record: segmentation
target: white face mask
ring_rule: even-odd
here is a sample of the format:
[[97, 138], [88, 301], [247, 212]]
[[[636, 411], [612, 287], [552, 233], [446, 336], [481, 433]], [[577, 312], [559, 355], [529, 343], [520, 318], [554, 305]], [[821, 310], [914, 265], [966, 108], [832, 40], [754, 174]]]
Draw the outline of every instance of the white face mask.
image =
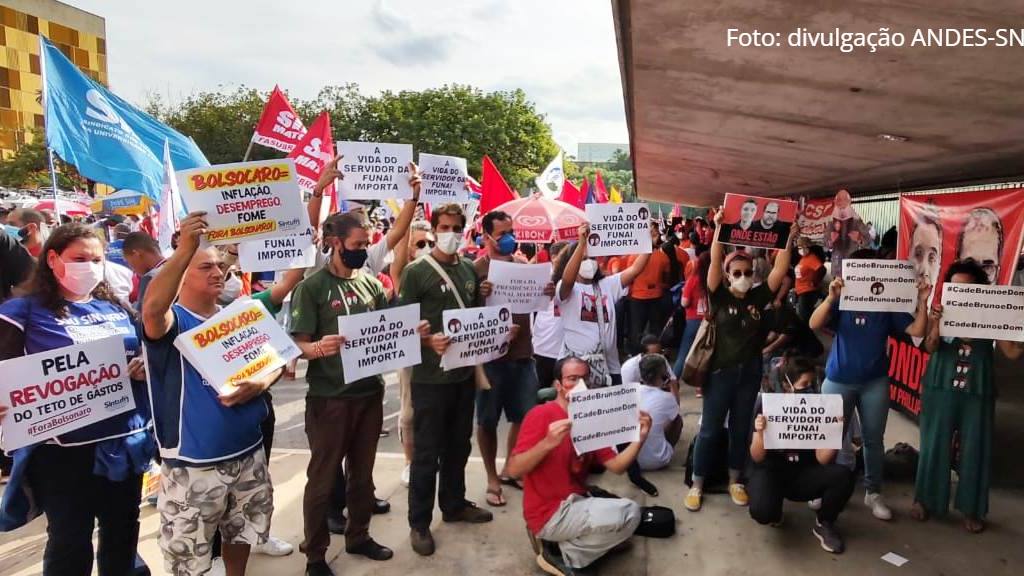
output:
[[444, 232], [436, 234], [436, 245], [444, 254], [451, 255], [455, 254], [461, 246], [462, 242], [462, 235], [454, 232]]
[[88, 296], [104, 278], [104, 267], [102, 262], [64, 262], [64, 276], [59, 279], [59, 283], [69, 292], [77, 296]]
[[424, 248], [417, 249], [414, 255], [414, 259], [417, 259], [426, 255], [430, 253], [430, 248], [425, 246]]
[[736, 293], [744, 294], [752, 288], [753, 284], [753, 278], [748, 276], [743, 276], [739, 278], [731, 280], [730, 288], [732, 288]]
[[238, 298], [241, 292], [242, 286], [242, 282], [240, 278], [237, 274], [232, 274], [230, 278], [225, 281], [223, 290], [219, 297], [219, 301], [226, 303], [231, 302]]
[[807, 248], [800, 248], [799, 247], [798, 252], [801, 256], [805, 256], [808, 255], [809, 251]]
[[587, 259], [580, 264], [579, 275], [586, 280], [592, 280], [595, 276], [598, 270], [598, 265], [595, 259]]
[[579, 378], [573, 388], [567, 390], [566, 397], [568, 398], [577, 393], [585, 391], [588, 389], [586, 382], [586, 378]]
[[675, 232], [675, 234], [674, 234], [677, 239], [682, 240], [683, 238], [683, 233], [681, 232]]

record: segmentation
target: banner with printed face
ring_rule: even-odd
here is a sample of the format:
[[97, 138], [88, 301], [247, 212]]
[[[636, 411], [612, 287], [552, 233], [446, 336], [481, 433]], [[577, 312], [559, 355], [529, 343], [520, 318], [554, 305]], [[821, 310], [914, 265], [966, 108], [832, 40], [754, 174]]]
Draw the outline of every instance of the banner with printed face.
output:
[[803, 206], [798, 215], [798, 221], [801, 237], [806, 237], [814, 243], [820, 245], [824, 245], [826, 233], [831, 224], [834, 202], [833, 198], [816, 198], [804, 200]]
[[237, 243], [243, 240], [257, 240], [299, 234], [309, 227], [308, 217], [296, 179], [294, 160], [282, 159], [228, 164], [181, 171], [176, 174], [180, 191], [189, 212], [205, 211], [209, 228], [205, 239], [213, 245]]
[[[924, 275], [933, 286], [931, 300], [933, 304], [941, 300], [944, 275], [953, 261], [971, 258], [983, 266], [991, 282], [997, 285], [1008, 285], [1012, 279], [1024, 234], [1024, 187], [970, 192], [903, 195], [900, 199], [899, 228], [897, 258], [911, 261], [919, 275]], [[893, 407], [915, 419], [920, 411], [920, 384], [930, 355], [907, 337], [899, 335], [889, 339], [890, 371], [890, 400]]]
[[2, 421], [2, 449], [8, 451], [44, 441], [134, 409], [135, 401], [129, 379], [123, 336], [116, 335], [101, 339], [16, 358], [0, 362], [0, 370], [4, 375], [0, 384], [0, 404], [8, 406], [8, 412]]
[[337, 183], [342, 198], [373, 200], [407, 199], [412, 197], [412, 188], [409, 183], [409, 165], [413, 159], [413, 146], [408, 144], [371, 143], [347, 141], [338, 141], [336, 150], [343, 158], [340, 163], [340, 169], [345, 177]]
[[1012, 286], [996, 286], [976, 284], [945, 283], [943, 289], [941, 300], [943, 311], [939, 334], [944, 337], [1001, 340], [1024, 342], [1024, 288]]
[[795, 201], [731, 194], [726, 194], [723, 209], [723, 220], [718, 232], [718, 239], [721, 243], [757, 248], [786, 249], [792, 223], [796, 220], [798, 206]]
[[811, 394], [765, 393], [761, 395], [763, 412], [767, 422], [764, 433], [764, 447], [769, 450], [778, 449], [796, 450], [825, 448], [830, 449], [841, 449], [843, 438], [843, 403], [842, 396], [838, 394]]
[[585, 209], [587, 219], [590, 223], [590, 234], [587, 240], [587, 256], [592, 257], [650, 253], [652, 249], [650, 211], [647, 203], [609, 204], [586, 204]]
[[242, 272], [260, 272], [288, 270], [298, 268], [308, 268], [314, 266], [316, 257], [316, 247], [313, 242], [313, 229], [308, 227], [304, 234], [253, 241], [240, 242], [238, 248], [238, 259]]
[[526, 314], [547, 309], [550, 305], [552, 298], [544, 294], [545, 289], [551, 281], [552, 271], [552, 263], [532, 264], [522, 264], [491, 259], [487, 278], [493, 285], [492, 295], [487, 298], [487, 306], [508, 305], [514, 314]]
[[248, 298], [237, 300], [198, 326], [177, 336], [174, 344], [186, 359], [197, 369], [207, 382], [222, 394], [230, 393], [235, 383], [262, 377], [274, 371], [300, 355], [300, 350], [260, 302]]
[[843, 268], [842, 275], [844, 282], [839, 310], [877, 312], [901, 312], [914, 313], [917, 305], [917, 274], [911, 262], [894, 260], [846, 259], [842, 262]]
[[421, 343], [417, 328], [420, 321], [420, 308], [419, 303], [388, 309], [338, 317], [338, 333], [346, 338], [341, 354], [342, 366], [346, 383], [351, 383], [364, 378], [416, 365], [421, 362]]
[[459, 157], [419, 153], [419, 168], [421, 173], [422, 183], [420, 201], [435, 206], [451, 203], [458, 203], [462, 204], [468, 201], [469, 194], [466, 188], [467, 166], [466, 159]]
[[833, 199], [833, 205], [830, 219], [825, 235], [825, 248], [831, 251], [831, 257], [832, 269], [841, 271], [843, 259], [857, 251], [870, 245], [870, 236], [869, 229], [855, 209], [852, 204], [852, 199], [848, 190], [840, 189]]
[[445, 310], [442, 316], [444, 334], [450, 338], [449, 346], [441, 358], [440, 366], [445, 370], [452, 370], [460, 367], [477, 365], [500, 358], [506, 354], [510, 345], [512, 324], [510, 307], [505, 306], [490, 306], [474, 308]]
[[570, 434], [572, 444], [578, 456], [593, 451], [639, 440], [640, 384], [633, 383], [616, 386], [591, 389], [572, 393], [569, 400], [568, 409], [570, 419], [572, 423]]

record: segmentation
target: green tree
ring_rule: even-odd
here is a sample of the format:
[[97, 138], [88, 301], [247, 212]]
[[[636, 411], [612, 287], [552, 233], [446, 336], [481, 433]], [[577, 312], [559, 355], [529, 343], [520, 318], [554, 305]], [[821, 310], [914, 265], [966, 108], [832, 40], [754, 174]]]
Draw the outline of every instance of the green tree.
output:
[[626, 170], [631, 171], [633, 167], [628, 151], [618, 149], [613, 153], [609, 168], [611, 170], [621, 171]]
[[[33, 129], [31, 141], [21, 146], [14, 155], [9, 158], [0, 160], [0, 185], [17, 188], [27, 188], [48, 187], [52, 185], [51, 175], [49, 171], [48, 154], [45, 145], [45, 135], [41, 129]], [[55, 166], [58, 178], [58, 186], [63, 189], [85, 188], [85, 182], [72, 165], [65, 163], [55, 156]]]

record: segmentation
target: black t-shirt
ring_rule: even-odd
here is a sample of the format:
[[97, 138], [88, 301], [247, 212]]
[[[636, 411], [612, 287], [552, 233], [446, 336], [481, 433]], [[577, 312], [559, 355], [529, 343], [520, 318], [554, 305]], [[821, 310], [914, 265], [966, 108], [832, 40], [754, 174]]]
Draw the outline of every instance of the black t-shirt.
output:
[[[818, 465], [816, 454], [814, 449], [792, 450], [775, 449], [771, 450], [766, 450], [766, 456], [764, 461], [760, 465], [772, 464], [799, 467], [805, 466]], [[758, 394], [753, 414], [755, 419], [759, 415], [763, 414], [762, 397]], [[754, 430], [753, 419], [750, 428], [752, 435]]]
[[753, 359], [760, 359], [768, 332], [772, 328], [771, 319], [764, 310], [775, 297], [766, 282], [751, 289], [743, 299], [736, 298], [726, 286], [724, 278], [717, 290], [709, 295], [709, 299], [716, 326], [715, 349], [712, 360], [712, 371], [741, 365]]
[[33, 258], [20, 243], [6, 232], [0, 231], [0, 302], [10, 298], [12, 288], [23, 282], [32, 272], [34, 265]]

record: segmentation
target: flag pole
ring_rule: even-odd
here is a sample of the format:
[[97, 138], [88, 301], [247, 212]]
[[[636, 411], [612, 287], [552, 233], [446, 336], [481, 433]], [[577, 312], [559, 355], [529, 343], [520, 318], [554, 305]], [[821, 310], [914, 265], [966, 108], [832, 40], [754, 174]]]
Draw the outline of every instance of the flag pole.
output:
[[54, 209], [58, 222], [60, 221], [61, 212], [60, 211], [58, 191], [58, 182], [55, 167], [53, 150], [49, 147], [47, 147], [49, 168], [53, 190]]
[[247, 148], [242, 160], [242, 162], [244, 162], [248, 161], [250, 155], [254, 145], [254, 140], [252, 139], [251, 138]]

